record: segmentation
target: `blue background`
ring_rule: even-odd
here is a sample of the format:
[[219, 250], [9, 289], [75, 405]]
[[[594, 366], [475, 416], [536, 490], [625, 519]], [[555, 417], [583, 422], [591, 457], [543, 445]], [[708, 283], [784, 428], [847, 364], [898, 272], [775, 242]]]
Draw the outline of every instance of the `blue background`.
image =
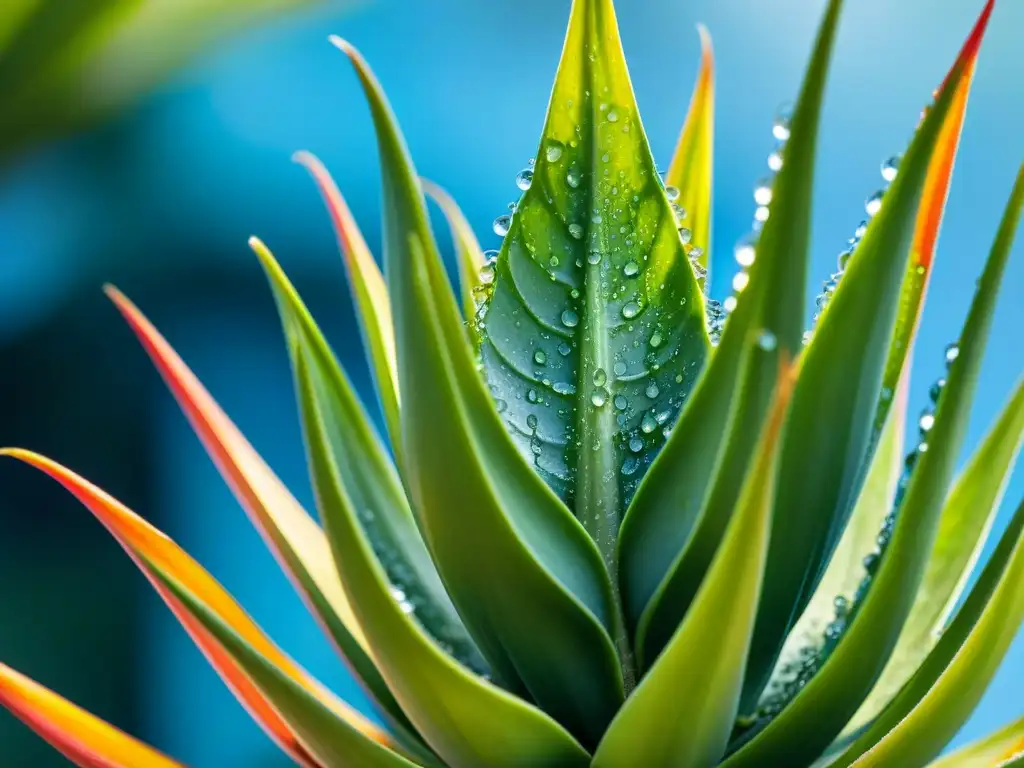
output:
[[[301, 500], [311, 505], [286, 358], [271, 299], [245, 238], [257, 233], [276, 251], [361, 385], [367, 383], [347, 291], [327, 215], [310, 180], [288, 157], [295, 149], [311, 149], [329, 165], [374, 248], [379, 242], [379, 179], [370, 119], [353, 74], [325, 36], [335, 31], [361, 47], [389, 94], [421, 173], [448, 188], [460, 202], [487, 247], [497, 247], [489, 223], [517, 195], [513, 177], [535, 150], [567, 19], [568, 0], [378, 1], [352, 9], [331, 8], [273, 25], [224, 47], [113, 124], [23, 158], [0, 172], [0, 441], [42, 450], [82, 472], [162, 527], [210, 569], [289, 652], [333, 687], [352, 693], [339, 663], [227, 491], [160, 382], [98, 289], [103, 280], [115, 282], [139, 302]], [[85, 512], [40, 478], [4, 463], [0, 476], [0, 657], [187, 762], [201, 766], [274, 766], [286, 764], [233, 700], [159, 601]], [[722, 299], [734, 269], [731, 246], [750, 226], [754, 182], [765, 174], [773, 112], [795, 95], [824, 2], [816, 0], [619, 1], [618, 13], [634, 86], [655, 155], [666, 166], [687, 106], [699, 56], [696, 21], [710, 26], [717, 58], [713, 293]], [[980, 0], [864, 0], [847, 4], [830, 81], [819, 153], [813, 228], [813, 295], [863, 214], [863, 200], [880, 186], [879, 163], [905, 146], [923, 106], [953, 60], [981, 5]], [[957, 335], [1024, 149], [1024, 5], [1006, 1], [996, 8], [979, 63], [915, 361], [911, 413], [926, 404], [928, 386], [942, 372], [942, 348]], [[968, 447], [979, 440], [1021, 374], [1024, 300], [1024, 244], [1017, 245], [1006, 273], [968, 435]], [[958, 740], [972, 738], [1024, 713], [1024, 637], [1018, 637], [989, 692]], [[53, 757], [7, 715], [0, 715], [0, 765], [49, 765]], [[1018, 472], [1008, 488], [995, 534], [1024, 494], [1024, 473]]]

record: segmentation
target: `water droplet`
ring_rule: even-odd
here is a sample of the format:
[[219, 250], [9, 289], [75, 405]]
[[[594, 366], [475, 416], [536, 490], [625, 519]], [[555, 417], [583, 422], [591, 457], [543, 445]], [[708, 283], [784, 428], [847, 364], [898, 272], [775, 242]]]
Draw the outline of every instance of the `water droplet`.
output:
[[881, 210], [884, 192], [880, 190], [869, 197], [865, 203], [865, 210], [869, 217], [875, 216]]
[[925, 441], [921, 441], [918, 445], [916, 449], [918, 453], [924, 453], [928, 451], [929, 447], [928, 443]]
[[755, 209], [754, 219], [758, 222], [763, 223], [769, 219], [770, 213], [770, 209], [766, 206], [761, 206]]
[[729, 296], [723, 301], [722, 305], [722, 309], [727, 313], [731, 312], [736, 309], [737, 300], [735, 296]]
[[888, 182], [892, 182], [896, 178], [901, 158], [899, 155], [888, 158], [882, 165], [881, 168], [881, 174], [884, 180]]
[[791, 132], [790, 124], [791, 118], [788, 106], [783, 106], [778, 112], [774, 120], [772, 131], [775, 138], [780, 141], [786, 141], [790, 138]]
[[508, 234], [511, 222], [511, 216], [507, 214], [496, 217], [493, 223], [493, 231], [499, 236], [503, 237]]
[[578, 188], [581, 182], [581, 176], [579, 171], [574, 167], [570, 167], [566, 175], [566, 183], [572, 188]]
[[557, 394], [564, 395], [572, 395], [576, 393], [576, 388], [573, 384], [566, 382], [557, 382], [553, 385], [553, 389]]
[[840, 595], [834, 598], [833, 604], [837, 617], [842, 617], [847, 614], [849, 607], [849, 602], [845, 596]]
[[766, 329], [762, 329], [758, 335], [756, 343], [759, 348], [766, 351], [771, 351], [776, 349], [778, 341], [775, 335], [770, 331]]
[[940, 378], [932, 386], [929, 393], [930, 398], [933, 403], [937, 403], [941, 396], [943, 390], [946, 384], [946, 378]]
[[660, 346], [663, 342], [663, 338], [660, 332], [656, 330], [653, 333], [649, 341], [650, 346], [656, 348]]
[[852, 247], [840, 253], [837, 260], [837, 264], [840, 270], [845, 270], [854, 251]]
[[957, 343], [951, 343], [946, 347], [944, 355], [947, 365], [951, 364], [958, 358], [960, 351]]
[[880, 559], [880, 555], [877, 553], [869, 553], [862, 561], [863, 566], [869, 574], [873, 574], [877, 569]]
[[538, 402], [538, 392], [534, 389], [530, 389], [527, 393], [527, 398], [529, 402], [534, 403]]
[[918, 422], [919, 430], [923, 433], [930, 431], [934, 425], [935, 421], [935, 417], [933, 413], [927, 410], [925, 410], [921, 415]]
[[685, 245], [689, 244], [692, 239], [692, 230], [686, 227], [679, 227], [679, 235], [681, 242]]
[[854, 235], [857, 239], [863, 238], [866, 233], [868, 226], [868, 221], [862, 221], [855, 230]]
[[545, 365], [547, 361], [547, 356], [545, 352], [541, 350], [536, 350], [533, 356], [535, 363], [539, 365]]
[[640, 313], [640, 307], [636, 302], [630, 301], [623, 306], [621, 311], [624, 318], [629, 319], [635, 318]]
[[483, 252], [484, 259], [486, 264], [495, 264], [498, 258], [499, 254], [499, 250], [490, 249]]
[[563, 153], [563, 148], [561, 144], [552, 140], [548, 145], [545, 151], [545, 156], [548, 162], [557, 162], [561, 157]]
[[607, 373], [603, 368], [599, 367], [595, 369], [592, 379], [595, 386], [604, 386], [607, 382]]
[[783, 160], [780, 150], [775, 150], [768, 157], [767, 162], [769, 169], [774, 172], [778, 172], [783, 167]]
[[528, 428], [532, 430], [536, 430], [538, 423], [538, 417], [534, 414], [529, 414], [527, 417], [527, 424]]
[[619, 117], [617, 111], [613, 108], [608, 111], [607, 116], [607, 120], [610, 122], [617, 122]]
[[637, 458], [632, 456], [626, 458], [622, 465], [621, 471], [623, 475], [628, 476], [634, 474], [639, 465], [639, 462]]
[[601, 407], [605, 405], [609, 396], [608, 390], [603, 387], [597, 387], [591, 391], [590, 400], [595, 407]]
[[628, 406], [628, 401], [626, 397], [620, 394], [621, 395], [616, 395], [613, 402], [616, 409], [621, 410], [625, 410]]
[[622, 361], [616, 361], [613, 366], [613, 372], [618, 378], [626, 374], [627, 368], [626, 364]]
[[674, 202], [678, 199], [680, 193], [679, 189], [674, 186], [668, 185], [664, 187], [665, 193], [669, 201]]
[[525, 191], [529, 189], [532, 183], [533, 177], [533, 171], [529, 169], [525, 169], [520, 171], [516, 178], [516, 185], [520, 190]]
[[772, 199], [772, 190], [771, 181], [766, 179], [759, 182], [754, 191], [754, 199], [758, 206], [768, 206]]
[[660, 394], [660, 390], [657, 383], [651, 381], [647, 386], [645, 392], [648, 398], [653, 399], [657, 398]]
[[740, 292], [744, 290], [749, 281], [749, 273], [745, 271], [740, 271], [733, 277], [732, 286], [735, 291]]
[[637, 275], [639, 271], [639, 266], [637, 262], [633, 261], [630, 261], [625, 264], [623, 268], [623, 272], [626, 277], [632, 277]]
[[644, 444], [642, 439], [638, 437], [632, 437], [629, 442], [629, 449], [634, 453], [639, 453], [643, 450]]
[[744, 238], [738, 242], [735, 248], [734, 253], [737, 262], [740, 266], [749, 267], [754, 263], [756, 255], [754, 244], [752, 240], [748, 238]]
[[561, 315], [561, 320], [564, 325], [569, 328], [572, 328], [577, 326], [579, 322], [579, 317], [577, 313], [570, 309], [566, 309]]
[[572, 223], [568, 225], [568, 230], [571, 236], [577, 240], [582, 238], [583, 234], [583, 230], [582, 226], [576, 223]]
[[640, 426], [642, 431], [646, 434], [649, 434], [657, 428], [658, 423], [652, 412], [648, 411], [643, 415]]

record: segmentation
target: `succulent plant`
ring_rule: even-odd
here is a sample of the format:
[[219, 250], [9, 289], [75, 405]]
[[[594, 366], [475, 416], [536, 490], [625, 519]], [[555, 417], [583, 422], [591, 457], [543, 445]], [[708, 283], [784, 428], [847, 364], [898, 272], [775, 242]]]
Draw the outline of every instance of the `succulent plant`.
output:
[[[1024, 505], [1020, 506], [961, 605], [960, 599], [983, 545], [1024, 433], [1024, 386], [1020, 385], [960, 475], [953, 477], [1001, 278], [1024, 201], [1024, 172], [1019, 174], [964, 325], [904, 457], [909, 363], [978, 50], [993, 5], [990, 1], [920, 122], [904, 156], [883, 165], [885, 182], [819, 298], [814, 328], [803, 331], [814, 154], [819, 114], [841, 2], [829, 2], [795, 109], [774, 126], [773, 178], [757, 186], [754, 232], [735, 249], [742, 269], [724, 306], [707, 299], [712, 157], [712, 58], [707, 34], [698, 84], [676, 154], [663, 179], [654, 165], [629, 83], [611, 0], [575, 0], [538, 154], [516, 180], [523, 194], [511, 213], [495, 220], [502, 250], [485, 256], [452, 199], [417, 176], [382, 90], [358, 52], [339, 39], [366, 91], [377, 134], [384, 181], [384, 269], [382, 275], [334, 183], [312, 155], [298, 155], [320, 186], [337, 229], [388, 440], [382, 439], [324, 337], [267, 247], [252, 240], [280, 310], [292, 363], [320, 524], [300, 507], [154, 327], [116, 289], [107, 290], [160, 371], [207, 450], [377, 709], [364, 715], [337, 699], [282, 652], [198, 563], [125, 506], [61, 465], [27, 450], [4, 451], [52, 475], [88, 507], [127, 551], [243, 705], [287, 755], [306, 767], [451, 766], [924, 766], [938, 755], [974, 708], [1024, 617]], [[175, 763], [1, 665], [0, 700], [71, 759], [87, 766], [169, 766]], [[1017, 765], [1024, 753], [1024, 719], [934, 765]], [[429, 225], [427, 196], [447, 213], [457, 251], [460, 287], [453, 291]]]

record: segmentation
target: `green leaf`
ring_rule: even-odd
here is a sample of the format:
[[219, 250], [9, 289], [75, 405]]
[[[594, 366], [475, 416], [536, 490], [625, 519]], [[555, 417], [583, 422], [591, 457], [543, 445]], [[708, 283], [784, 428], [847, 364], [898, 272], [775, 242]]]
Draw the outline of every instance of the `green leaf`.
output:
[[900, 171], [852, 258], [833, 298], [827, 306], [802, 361], [803, 372], [796, 390], [780, 466], [777, 532], [771, 544], [743, 708], [748, 712], [761, 693], [791, 627], [811, 597], [850, 516], [887, 409], [879, 400], [891, 396], [903, 365], [890, 363], [892, 349], [905, 356], [910, 339], [894, 338], [894, 332], [913, 332], [916, 316], [902, 330], [896, 326], [915, 234], [917, 217], [934, 158], [945, 152], [949, 125], [959, 126], [975, 59], [988, 16], [984, 11], [945, 82], [941, 97], [921, 125], [902, 162]]
[[[731, 768], [759, 765], [779, 760], [811, 762], [835, 738], [868, 695], [892, 652], [922, 579], [937, 531], [939, 515], [968, 422], [970, 406], [998, 292], [1024, 195], [1024, 185], [1018, 181], [981, 278], [964, 327], [958, 353], [948, 371], [948, 383], [939, 402], [925, 452], [920, 450], [905, 496], [897, 510], [896, 525], [865, 597], [854, 606], [849, 627], [819, 670], [773, 720], [752, 731], [753, 735], [724, 763]], [[920, 133], [928, 133], [930, 121], [941, 121], [954, 87], [946, 87]], [[913, 166], [916, 148], [912, 145], [905, 164]]]
[[871, 693], [843, 732], [853, 733], [872, 720], [896, 694], [937, 642], [980, 556], [1024, 438], [1024, 383], [1021, 383], [953, 488], [943, 508], [935, 543], [912, 609], [887, 665]]
[[737, 499], [771, 395], [781, 354], [796, 355], [801, 346], [814, 162], [819, 114], [841, 2], [833, 0], [828, 7], [795, 112], [783, 167], [776, 180], [771, 216], [764, 228], [749, 283], [725, 329], [721, 343], [676, 426], [667, 445], [641, 485], [624, 524], [619, 545], [623, 599], [630, 624], [636, 627], [636, 650], [641, 666], [651, 663], [679, 625], [718, 549]]
[[305, 167], [314, 179], [331, 215], [351, 290], [357, 320], [391, 443], [396, 456], [401, 460], [401, 439], [396, 356], [391, 306], [383, 276], [347, 204], [327, 170], [317, 158], [308, 152], [295, 153], [293, 159]]
[[611, 0], [575, 0], [537, 157], [532, 184], [519, 203], [497, 260], [493, 288], [481, 326], [481, 355], [487, 382], [503, 404], [503, 416], [521, 453], [576, 512], [614, 573], [616, 537], [627, 500], [665, 441], [664, 426], [674, 418], [697, 377], [708, 351], [703, 299], [680, 236], [679, 225], [655, 167], [630, 84]]
[[[294, 360], [300, 346], [306, 350], [310, 378], [317, 380], [317, 408], [323, 418], [333, 461], [337, 464], [339, 481], [360, 515], [360, 523], [392, 585], [416, 611], [417, 617], [426, 630], [457, 658], [478, 672], [487, 672], [487, 667], [465, 629], [443, 586], [417, 527], [398, 477], [352, 386], [320, 330], [287, 277], [266, 246], [254, 238], [251, 243], [269, 278]], [[330, 539], [335, 535], [328, 526], [327, 534]]]
[[303, 746], [321, 765], [342, 768], [412, 768], [418, 764], [394, 752], [364, 735], [340, 718], [324, 704], [275, 666], [222, 620], [204, 603], [176, 580], [149, 564], [154, 575], [199, 621], [261, 690], [285, 722], [293, 729]]
[[999, 544], [961, 609], [914, 675], [863, 734], [832, 764], [835, 768], [901, 765], [923, 765], [936, 756], [970, 716], [998, 668], [1024, 618], [1024, 591], [1019, 587], [1024, 580], [1024, 506], [1022, 502], [1003, 535]]
[[886, 515], [890, 512], [904, 465], [904, 436], [910, 375], [905, 374], [898, 385], [869, 471], [848, 524], [812, 599], [791, 631], [781, 652], [766, 691], [771, 694], [792, 677], [793, 666], [803, 663], [807, 649], [820, 649], [828, 626], [836, 618], [836, 600], [840, 597], [851, 602], [865, 574], [864, 557], [877, 548], [876, 541]]
[[710, 285], [713, 152], [714, 102], [714, 59], [710, 34], [703, 25], [698, 25], [702, 51], [701, 63], [686, 119], [665, 179], [665, 184], [678, 190], [677, 204], [686, 212], [685, 225], [691, 232], [691, 242], [702, 250], [696, 261], [705, 270], [704, 285]]
[[377, 130], [384, 185], [384, 221], [385, 263], [395, 320], [405, 457], [404, 480], [424, 537], [454, 604], [498, 678], [518, 690], [524, 690], [587, 746], [594, 746], [624, 697], [622, 676], [610, 634], [616, 620], [610, 582], [599, 552], [585, 530], [518, 453], [477, 370], [452, 291], [429, 226], [421, 186], [382, 90], [362, 58], [346, 42], [335, 40], [353, 62], [366, 93]]
[[441, 208], [449, 224], [457, 258], [460, 293], [464, 317], [468, 322], [471, 333], [475, 334], [476, 328], [474, 321], [477, 310], [477, 299], [483, 285], [480, 276], [484, 263], [483, 252], [470, 224], [453, 198], [442, 188], [436, 184], [427, 180], [422, 180], [423, 191]]
[[615, 718], [595, 754], [594, 768], [614, 768], [630, 765], [697, 767], [714, 765], [724, 754], [737, 713], [770, 534], [779, 436], [792, 388], [794, 368], [782, 363], [774, 398], [736, 509], [722, 543], [689, 611], [664, 650]]
[[973, 742], [944, 757], [930, 763], [928, 768], [994, 768], [1006, 768], [1019, 765], [1017, 761], [1024, 760], [1024, 716], [989, 735]]
[[318, 404], [325, 400], [307, 342], [294, 336], [291, 340], [300, 406], [317, 503], [332, 533], [331, 541], [345, 590], [374, 649], [376, 659], [396, 698], [430, 746], [451, 766], [488, 766], [513, 768], [524, 765], [551, 766], [586, 766], [590, 760], [586, 752], [563, 728], [539, 710], [459, 665], [431, 639], [397, 598], [357, 519], [356, 507], [343, 486], [325, 420]]

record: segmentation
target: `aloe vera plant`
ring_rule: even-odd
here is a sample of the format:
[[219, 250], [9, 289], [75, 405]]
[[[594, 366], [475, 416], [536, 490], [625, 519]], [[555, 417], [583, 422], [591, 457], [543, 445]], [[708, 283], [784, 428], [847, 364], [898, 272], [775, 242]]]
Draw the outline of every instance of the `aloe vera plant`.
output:
[[[711, 204], [713, 68], [708, 35], [698, 83], [675, 156], [663, 180], [654, 164], [632, 95], [611, 0], [575, 0], [536, 161], [516, 179], [523, 193], [513, 212], [494, 221], [502, 250], [485, 255], [452, 198], [417, 175], [380, 86], [355, 48], [337, 38], [364, 87], [378, 139], [384, 182], [384, 269], [381, 273], [334, 182], [313, 156], [298, 154], [323, 193], [337, 230], [387, 437], [381, 437], [312, 317], [265, 244], [251, 242], [272, 286], [290, 354], [321, 527], [291, 496], [156, 329], [114, 288], [107, 291], [155, 363], [210, 455], [376, 708], [367, 716], [340, 701], [284, 654], [205, 570], [169, 539], [99, 488], [48, 458], [21, 449], [3, 451], [53, 476], [83, 503], [122, 545], [243, 705], [290, 758], [308, 768], [406, 766], [923, 766], [937, 757], [974, 708], [1024, 618], [1024, 503], [958, 608], [1024, 435], [1024, 385], [1020, 384], [958, 478], [954, 474], [1000, 283], [1024, 201], [1024, 170], [1018, 175], [958, 341], [947, 349], [941, 378], [905, 449], [909, 358], [929, 277], [971, 81], [991, 1], [922, 116], [906, 154], [883, 165], [885, 181], [818, 300], [814, 328], [803, 329], [813, 168], [820, 109], [842, 2], [829, 2], [794, 111], [774, 125], [773, 180], [757, 186], [754, 232], [735, 249], [742, 269], [724, 306], [707, 298]], [[0, 664], [0, 701], [81, 766], [173, 766], [174, 762]], [[1020, 720], [934, 765], [1011, 765], [1024, 755], [1024, 725]], [[460, 284], [453, 292], [428, 223], [428, 196], [447, 214], [457, 251]]]

